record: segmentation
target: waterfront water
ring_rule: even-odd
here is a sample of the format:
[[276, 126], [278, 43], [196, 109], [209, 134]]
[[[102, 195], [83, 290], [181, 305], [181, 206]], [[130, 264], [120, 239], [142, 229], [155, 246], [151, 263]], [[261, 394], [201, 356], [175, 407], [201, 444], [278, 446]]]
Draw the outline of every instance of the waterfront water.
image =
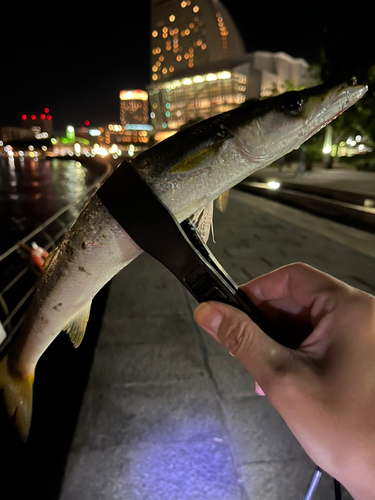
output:
[[97, 175], [83, 166], [80, 162], [73, 160], [41, 159], [1, 156], [0, 164], [0, 254], [45, 221], [65, 205], [73, 203], [73, 217], [78, 215], [86, 188], [97, 179]]

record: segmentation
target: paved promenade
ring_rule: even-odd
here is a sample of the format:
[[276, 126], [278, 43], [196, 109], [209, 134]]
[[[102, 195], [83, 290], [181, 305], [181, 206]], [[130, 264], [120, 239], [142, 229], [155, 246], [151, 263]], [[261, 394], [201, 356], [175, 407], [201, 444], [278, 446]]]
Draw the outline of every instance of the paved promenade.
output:
[[342, 168], [336, 167], [332, 169], [315, 168], [310, 171], [299, 173], [296, 170], [296, 165], [290, 166], [285, 165], [280, 172], [278, 168], [272, 167], [267, 167], [255, 173], [255, 177], [267, 180], [272, 179], [300, 184], [309, 184], [311, 185], [371, 195], [369, 197], [375, 196], [375, 172], [357, 171], [352, 168]]
[[[251, 376], [220, 346], [196, 326], [192, 318], [195, 302], [175, 278], [157, 262], [147, 255], [142, 255], [112, 280], [100, 335], [64, 478], [60, 500], [302, 500], [315, 466], [308, 458], [283, 421], [266, 399], [255, 395]], [[215, 214], [215, 244], [210, 245], [215, 255], [238, 284], [291, 262], [303, 261], [371, 293], [375, 294], [375, 236], [245, 193], [232, 190], [227, 212]], [[333, 481], [325, 475], [313, 500], [334, 500]], [[343, 499], [351, 498], [346, 492]]]

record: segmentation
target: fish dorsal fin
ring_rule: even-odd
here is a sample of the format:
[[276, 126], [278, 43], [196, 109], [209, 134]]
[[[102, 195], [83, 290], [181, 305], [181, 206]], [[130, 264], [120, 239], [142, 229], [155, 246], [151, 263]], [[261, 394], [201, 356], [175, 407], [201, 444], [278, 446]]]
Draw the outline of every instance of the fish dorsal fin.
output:
[[207, 160], [217, 155], [223, 145], [223, 141], [218, 143], [214, 144], [193, 153], [179, 162], [170, 169], [168, 173], [183, 173], [192, 171], [199, 166], [202, 162]]
[[83, 306], [75, 315], [74, 317], [70, 319], [63, 329], [67, 332], [75, 348], [77, 348], [81, 343], [86, 330], [87, 323], [88, 323], [91, 305], [91, 301]]
[[207, 206], [199, 210], [194, 214], [190, 217], [190, 221], [199, 233], [203, 241], [207, 243], [210, 233], [210, 229], [212, 229], [212, 236], [213, 234], [213, 202], [210, 202]]
[[221, 194], [215, 201], [215, 208], [219, 210], [221, 212], [225, 212], [228, 202], [229, 194], [229, 190]]

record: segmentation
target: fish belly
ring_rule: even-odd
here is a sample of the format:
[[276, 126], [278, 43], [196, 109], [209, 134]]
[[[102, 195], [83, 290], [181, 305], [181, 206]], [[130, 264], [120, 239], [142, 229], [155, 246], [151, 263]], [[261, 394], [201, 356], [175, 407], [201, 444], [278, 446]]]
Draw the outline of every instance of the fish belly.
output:
[[12, 353], [13, 361], [20, 367], [21, 371], [28, 371], [28, 367], [34, 367], [40, 356], [55, 338], [82, 309], [86, 308], [88, 315], [91, 302], [96, 293], [116, 274], [143, 251], [140, 249], [105, 208], [98, 197], [94, 195], [58, 247], [46, 271], [43, 275], [36, 289], [21, 335]]

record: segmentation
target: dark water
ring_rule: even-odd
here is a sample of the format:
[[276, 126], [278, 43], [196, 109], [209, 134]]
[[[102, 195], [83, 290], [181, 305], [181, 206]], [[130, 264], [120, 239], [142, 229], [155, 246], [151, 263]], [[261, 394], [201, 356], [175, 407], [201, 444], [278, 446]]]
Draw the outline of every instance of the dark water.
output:
[[14, 158], [6, 156], [1, 156], [0, 162], [0, 255], [10, 247], [56, 213], [59, 209], [68, 204], [73, 203], [72, 211], [74, 217], [78, 215], [86, 189], [97, 179], [98, 175], [84, 167], [80, 162], [73, 160], [64, 160], [52, 159], [40, 160], [32, 158]]

